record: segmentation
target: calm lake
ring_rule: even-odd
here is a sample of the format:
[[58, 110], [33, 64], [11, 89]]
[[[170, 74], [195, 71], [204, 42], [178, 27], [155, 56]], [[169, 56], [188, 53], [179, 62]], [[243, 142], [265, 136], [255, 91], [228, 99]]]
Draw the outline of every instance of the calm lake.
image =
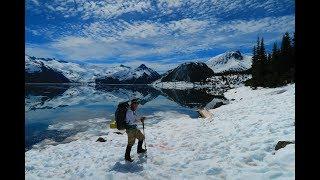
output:
[[[208, 94], [208, 89], [190, 89], [184, 90], [162, 89], [156, 89], [147, 85], [92, 85], [58, 84], [27, 84], [25, 88], [26, 89], [25, 98], [25, 149], [28, 150], [34, 145], [46, 139], [52, 140], [56, 142], [62, 142], [67, 138], [81, 132], [87, 131], [89, 127], [87, 120], [94, 118], [106, 118], [106, 121], [101, 126], [109, 123], [113, 117], [117, 106], [119, 102], [127, 101], [133, 98], [141, 98], [142, 102], [137, 112], [140, 115], [146, 116], [161, 111], [174, 111], [188, 115], [193, 118], [197, 118], [199, 115], [196, 109], [205, 107], [210, 108], [216, 108], [226, 103], [227, 101], [221, 92], [217, 93], [213, 93], [212, 88]], [[66, 128], [50, 128], [68, 122], [72, 124], [78, 124], [78, 126]]]

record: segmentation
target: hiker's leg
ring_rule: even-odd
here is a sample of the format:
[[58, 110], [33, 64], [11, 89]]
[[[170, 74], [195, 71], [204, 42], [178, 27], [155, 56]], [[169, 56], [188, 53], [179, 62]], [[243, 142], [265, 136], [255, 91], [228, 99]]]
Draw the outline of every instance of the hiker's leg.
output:
[[125, 159], [126, 160], [131, 162], [133, 161], [130, 156], [131, 149], [135, 142], [135, 139], [134, 132], [130, 131], [131, 130], [126, 130], [126, 131], [128, 138], [128, 143], [126, 148]]
[[135, 133], [136, 138], [140, 141], [142, 141], [146, 138], [145, 137], [140, 130], [137, 129]]
[[142, 149], [143, 139], [144, 141], [145, 137], [140, 130], [137, 130], [135, 134], [136, 134], [136, 138], [139, 140], [138, 143], [137, 149], [137, 153], [143, 153], [147, 151], [144, 149]]
[[125, 156], [125, 160], [132, 162], [133, 161], [130, 156], [130, 154], [132, 146], [127, 145], [126, 150]]
[[126, 130], [128, 137], [128, 146], [133, 146], [135, 142], [135, 137], [136, 139], [135, 135], [135, 132], [132, 130]]

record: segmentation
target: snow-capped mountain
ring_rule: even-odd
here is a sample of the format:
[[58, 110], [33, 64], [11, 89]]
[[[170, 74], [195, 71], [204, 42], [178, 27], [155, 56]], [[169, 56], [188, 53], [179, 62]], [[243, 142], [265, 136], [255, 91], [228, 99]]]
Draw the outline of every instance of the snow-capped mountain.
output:
[[[138, 67], [134, 69], [130, 67], [122, 65], [111, 67], [101, 64], [88, 64], [84, 63], [82, 64], [70, 62], [63, 61], [52, 58], [38, 58], [25, 55], [25, 66], [26, 82], [58, 82], [56, 83], [65, 82], [84, 82], [113, 83], [117, 84], [128, 83], [137, 83], [144, 84], [152, 82], [160, 77], [158, 73], [150, 68], [147, 67], [143, 64]], [[49, 72], [49, 76], [44, 74]], [[46, 78], [53, 79], [49, 81]]]
[[159, 78], [160, 76], [157, 72], [150, 68], [149, 68], [144, 64], [142, 64], [138, 67], [137, 67], [132, 75], [136, 78], [138, 78], [144, 75], [144, 74], [148, 76], [148, 77]]
[[57, 61], [53, 59], [37, 59], [33, 57], [25, 56], [25, 81], [28, 83], [69, 83], [70, 81], [62, 72], [58, 71], [57, 70], [46, 65], [46, 62], [53, 61]]
[[48, 58], [41, 58], [31, 57], [27, 55], [25, 57], [25, 69], [26, 73], [32, 74], [33, 73], [40, 73], [44, 70], [41, 69], [50, 69], [57, 73], [61, 73], [64, 76], [71, 82], [94, 82], [94, 79], [107, 71], [107, 67], [102, 65], [82, 64], [80, 64], [69, 62]]
[[[25, 55], [25, 68], [26, 82], [54, 82], [59, 83], [78, 82], [114, 84], [149, 84], [159, 79], [160, 75], [155, 71], [143, 64], [136, 68], [135, 69], [124, 65], [121, 65], [112, 67], [102, 64], [75, 63], [63, 61], [52, 58], [38, 58]], [[192, 62], [184, 63], [174, 69], [170, 70], [162, 76], [160, 82], [174, 82], [178, 81], [195, 82], [200, 82], [206, 80], [206, 78], [213, 76], [213, 73], [236, 72], [244, 71], [250, 69], [252, 63], [251, 60], [251, 56], [241, 54], [240, 51], [229, 51], [209, 59], [206, 63], [198, 62]]]
[[160, 75], [155, 71], [143, 64], [140, 65], [140, 66], [134, 69], [123, 65], [121, 65], [114, 70], [106, 73], [107, 74], [103, 77], [96, 78], [95, 82], [97, 83], [114, 84], [148, 84], [160, 78]]
[[201, 82], [205, 81], [208, 77], [210, 77], [214, 75], [214, 71], [208, 67], [205, 63], [199, 62], [188, 62], [180, 65], [174, 69], [169, 71], [161, 78], [161, 82], [175, 82], [179, 81], [194, 82]]
[[237, 72], [246, 70], [250, 69], [252, 64], [251, 57], [252, 56], [240, 54], [242, 53], [241, 52], [237, 50], [238, 51], [228, 51], [222, 54], [216, 56], [208, 60], [206, 63], [215, 73], [230, 72]]

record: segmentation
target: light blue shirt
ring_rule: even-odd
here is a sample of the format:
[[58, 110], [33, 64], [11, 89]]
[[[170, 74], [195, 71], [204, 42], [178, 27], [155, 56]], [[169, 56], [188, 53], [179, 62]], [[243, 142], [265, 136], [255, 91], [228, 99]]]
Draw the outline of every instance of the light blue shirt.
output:
[[137, 125], [137, 121], [138, 122], [140, 118], [135, 114], [135, 112], [130, 109], [128, 109], [126, 113], [126, 122], [130, 125]]

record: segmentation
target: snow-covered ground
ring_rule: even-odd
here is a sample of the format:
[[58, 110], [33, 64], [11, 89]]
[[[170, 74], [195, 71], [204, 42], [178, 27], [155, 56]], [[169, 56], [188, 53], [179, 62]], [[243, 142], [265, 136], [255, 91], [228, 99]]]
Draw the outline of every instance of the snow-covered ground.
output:
[[213, 86], [217, 88], [234, 88], [238, 87], [243, 86], [244, 82], [247, 80], [252, 78], [252, 75], [244, 74], [229, 74], [231, 75], [214, 76], [208, 79], [209, 82], [205, 85], [209, 86]]
[[[213, 116], [207, 119], [196, 119], [173, 111], [159, 112], [147, 116], [148, 120], [145, 131], [148, 151], [147, 156], [136, 154], [136, 145], [130, 154], [136, 159], [133, 163], [125, 163], [124, 158], [125, 147], [127, 142], [127, 136], [115, 134], [107, 125], [103, 127], [95, 125], [109, 120], [101, 118], [87, 120], [92, 124], [92, 128], [73, 137], [78, 140], [65, 144], [41, 146], [43, 148], [35, 148], [25, 152], [25, 173], [26, 179], [45, 179], [49, 178], [58, 179], [295, 179], [295, 145], [291, 144], [275, 152], [274, 148], [278, 141], [286, 140], [291, 141], [295, 140], [295, 84], [282, 87], [276, 88], [258, 88], [256, 91], [244, 86], [226, 91], [225, 96], [232, 101], [228, 104], [212, 110]], [[71, 124], [65, 125], [60, 125], [53, 128], [72, 128]], [[105, 138], [107, 142], [95, 142], [99, 136]]]

